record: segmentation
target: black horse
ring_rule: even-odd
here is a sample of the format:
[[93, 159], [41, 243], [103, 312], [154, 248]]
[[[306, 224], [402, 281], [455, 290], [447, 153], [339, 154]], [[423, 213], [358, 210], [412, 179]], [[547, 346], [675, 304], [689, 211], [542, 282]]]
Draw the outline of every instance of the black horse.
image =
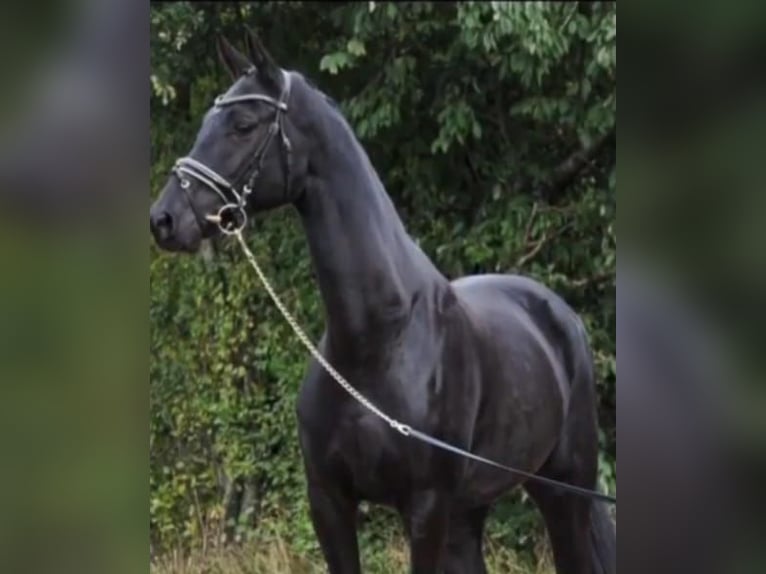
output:
[[[536, 281], [513, 275], [480, 275], [448, 281], [408, 235], [368, 157], [339, 111], [298, 73], [280, 70], [253, 35], [248, 33], [248, 58], [221, 39], [218, 50], [235, 83], [206, 115], [189, 157], [181, 160], [150, 212], [151, 231], [160, 247], [172, 251], [196, 252], [202, 239], [220, 232], [208, 218], [234, 195], [246, 197], [249, 212], [293, 204], [302, 218], [326, 312], [326, 329], [319, 346], [322, 353], [363, 395], [396, 419], [450, 443], [496, 461], [587, 488], [595, 488], [597, 477], [597, 422], [592, 357], [583, 323], [561, 298]], [[360, 572], [356, 527], [357, 505], [363, 500], [389, 505], [400, 511], [410, 543], [412, 573], [485, 573], [481, 535], [491, 505], [503, 494], [523, 482], [517, 477], [404, 437], [348, 396], [315, 360], [311, 362], [300, 392], [297, 409], [313, 524], [332, 574]], [[544, 515], [559, 574], [615, 572], [615, 529], [604, 504], [529, 482], [523, 484]]]

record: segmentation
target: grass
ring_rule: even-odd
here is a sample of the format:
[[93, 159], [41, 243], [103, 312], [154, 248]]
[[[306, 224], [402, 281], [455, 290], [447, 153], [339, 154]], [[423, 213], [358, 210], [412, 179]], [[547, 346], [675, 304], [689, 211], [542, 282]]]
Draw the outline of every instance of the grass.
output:
[[[172, 553], [152, 563], [150, 574], [317, 574], [326, 572], [324, 561], [315, 557], [311, 559], [301, 555], [280, 539], [266, 543], [251, 543], [238, 547], [232, 547], [188, 554]], [[490, 574], [553, 574], [554, 570], [548, 553], [544, 548], [536, 554], [542, 557], [534, 563], [520, 559], [516, 552], [490, 545], [484, 552]], [[395, 540], [374, 556], [363, 555], [364, 573], [369, 574], [408, 573], [408, 548], [403, 540]]]

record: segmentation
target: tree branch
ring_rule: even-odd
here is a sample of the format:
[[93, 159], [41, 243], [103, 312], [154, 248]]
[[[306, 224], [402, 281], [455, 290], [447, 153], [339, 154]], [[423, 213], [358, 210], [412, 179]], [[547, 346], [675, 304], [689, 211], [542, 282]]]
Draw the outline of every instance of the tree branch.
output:
[[[560, 236], [566, 231], [570, 229], [573, 225], [570, 221], [566, 224], [550, 233], [549, 230], [544, 231], [540, 239], [535, 242], [529, 250], [518, 258], [514, 266], [514, 270], [519, 270], [539, 254], [542, 249], [554, 239]], [[528, 225], [527, 234], [531, 229], [532, 219], [531, 217]]]
[[545, 244], [549, 241], [550, 238], [545, 232], [540, 239], [535, 243], [531, 250], [526, 253], [517, 259], [515, 266], [518, 270], [523, 267], [540, 252]]
[[525, 230], [525, 243], [530, 242], [533, 225], [538, 212], [538, 202], [534, 202], [532, 208]]
[[589, 147], [579, 149], [564, 160], [554, 171], [547, 184], [538, 191], [538, 195], [548, 201], [555, 201], [570, 184], [574, 182], [579, 175], [602, 150], [609, 145], [614, 145], [616, 138], [616, 126], [594, 140]]
[[568, 283], [570, 287], [579, 288], [591, 285], [592, 284], [599, 284], [614, 279], [615, 275], [614, 271], [610, 271], [597, 274], [593, 276], [570, 280]]

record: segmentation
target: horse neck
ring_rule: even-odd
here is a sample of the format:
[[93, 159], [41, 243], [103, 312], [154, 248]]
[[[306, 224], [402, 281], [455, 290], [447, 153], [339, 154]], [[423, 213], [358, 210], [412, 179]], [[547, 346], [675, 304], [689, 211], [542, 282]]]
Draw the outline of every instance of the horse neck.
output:
[[343, 349], [346, 354], [373, 341], [378, 345], [384, 343], [388, 335], [395, 336], [404, 328], [415, 300], [433, 293], [449, 284], [408, 235], [391, 201], [364, 151], [345, 122], [334, 112], [313, 130], [319, 141], [309, 162], [309, 177], [305, 193], [298, 206], [306, 233], [326, 313], [329, 343]]

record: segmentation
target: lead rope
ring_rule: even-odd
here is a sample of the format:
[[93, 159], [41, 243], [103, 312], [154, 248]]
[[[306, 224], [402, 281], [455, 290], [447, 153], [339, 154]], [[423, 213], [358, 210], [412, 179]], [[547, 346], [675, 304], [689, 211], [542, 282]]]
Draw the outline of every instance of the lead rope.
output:
[[[282, 302], [247, 245], [242, 234], [243, 225], [237, 229], [231, 230], [222, 228], [225, 234], [235, 236], [248, 260], [276, 306], [303, 345], [337, 383], [357, 401], [367, 409], [386, 422], [395, 430], [407, 437], [411, 437], [436, 447], [453, 453], [529, 479], [568, 491], [574, 494], [604, 501], [616, 505], [616, 497], [612, 497], [596, 491], [569, 484], [507, 466], [474, 454], [432, 437], [396, 420], [382, 411], [357, 391], [321, 354]], [[220, 223], [220, 217], [208, 216], [209, 220]]]

